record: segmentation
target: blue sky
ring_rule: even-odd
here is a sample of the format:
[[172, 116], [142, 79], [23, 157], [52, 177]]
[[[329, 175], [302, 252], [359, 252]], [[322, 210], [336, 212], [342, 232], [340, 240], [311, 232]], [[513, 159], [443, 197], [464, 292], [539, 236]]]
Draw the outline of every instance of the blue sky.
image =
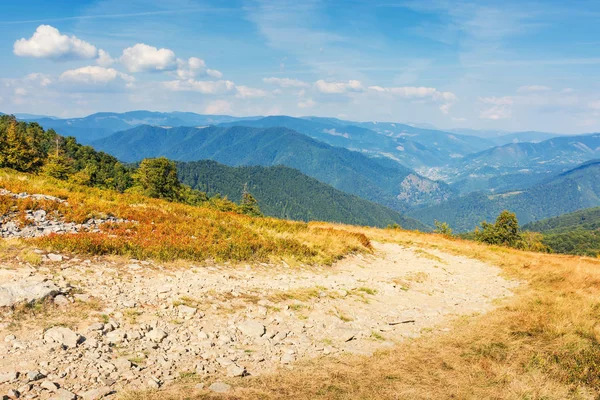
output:
[[29, 113], [71, 117], [102, 111], [124, 111], [140, 109], [240, 115], [268, 115], [273, 114], [330, 116], [348, 119], [428, 123], [442, 128], [459, 127], [507, 130], [539, 130], [571, 133], [600, 131], [600, 1], [440, 1], [244, 0], [236, 1], [158, 0], [36, 1], [4, 3], [0, 23], [0, 112]]

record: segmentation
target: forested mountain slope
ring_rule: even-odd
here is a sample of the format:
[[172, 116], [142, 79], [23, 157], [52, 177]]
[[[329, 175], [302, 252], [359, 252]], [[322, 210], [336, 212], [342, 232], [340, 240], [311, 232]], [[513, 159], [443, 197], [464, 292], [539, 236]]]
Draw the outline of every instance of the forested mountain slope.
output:
[[370, 158], [360, 153], [322, 143], [292, 130], [284, 128], [218, 127], [212, 126], [204, 128], [179, 127], [170, 129], [152, 126], [142, 126], [127, 131], [119, 132], [99, 141], [93, 143], [94, 147], [107, 152], [124, 161], [134, 162], [143, 158], [163, 156], [179, 161], [213, 160], [230, 166], [257, 165], [267, 166], [282, 165], [297, 169], [303, 173], [340, 190], [387, 206], [399, 211], [405, 210], [408, 206], [440, 202], [452, 196], [452, 191], [443, 183], [432, 181], [417, 175], [414, 171], [391, 160]]
[[206, 161], [178, 163], [179, 178], [182, 182], [211, 196], [221, 194], [236, 202], [240, 202], [245, 187], [258, 201], [261, 211], [266, 215], [280, 218], [309, 221], [314, 220], [336, 222], [359, 225], [384, 227], [391, 224], [398, 224], [407, 229], [430, 230], [425, 225], [411, 218], [405, 217], [386, 207], [340, 191], [313, 178], [307, 176], [295, 169], [283, 166], [266, 167], [258, 166], [230, 167], [213, 161]]

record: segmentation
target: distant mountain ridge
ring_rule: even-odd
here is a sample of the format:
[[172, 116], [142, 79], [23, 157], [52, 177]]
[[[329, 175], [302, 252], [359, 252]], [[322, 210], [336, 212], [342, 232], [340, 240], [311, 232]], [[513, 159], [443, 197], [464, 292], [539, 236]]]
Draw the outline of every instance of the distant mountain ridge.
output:
[[370, 158], [360, 153], [329, 145], [287, 128], [256, 128], [240, 126], [228, 127], [211, 126], [204, 128], [179, 127], [170, 129], [153, 126], [142, 126], [125, 131], [116, 133], [108, 137], [92, 143], [95, 148], [105, 151], [124, 161], [134, 162], [148, 157], [164, 156], [179, 161], [193, 161], [209, 159], [231, 166], [253, 165], [272, 166], [281, 164], [299, 170], [303, 173], [340, 190], [387, 206], [401, 212], [414, 204], [429, 204], [444, 201], [452, 197], [453, 193], [446, 184], [423, 178], [410, 169], [386, 158]]
[[502, 210], [507, 209], [516, 213], [519, 220], [522, 224], [575, 211], [581, 209], [600, 206], [600, 160], [588, 162], [568, 171], [546, 179], [542, 182], [525, 190], [495, 194], [478, 192], [450, 200], [442, 204], [408, 212], [407, 215], [417, 219], [426, 224], [432, 224], [435, 219], [447, 222], [458, 232], [470, 231], [483, 220], [492, 221]]
[[423, 231], [430, 231], [428, 227], [418, 221], [401, 215], [397, 212], [383, 206], [343, 192], [306, 175], [295, 169], [283, 166], [274, 166], [270, 167], [254, 166], [231, 167], [212, 161], [205, 160], [194, 162], [178, 162], [178, 174], [181, 181], [212, 196], [218, 193], [236, 202], [240, 202], [245, 184], [249, 191], [258, 201], [261, 211], [266, 215], [286, 219], [309, 221], [316, 220], [368, 226], [385, 227], [392, 224], [398, 224], [406, 229], [417, 229]]

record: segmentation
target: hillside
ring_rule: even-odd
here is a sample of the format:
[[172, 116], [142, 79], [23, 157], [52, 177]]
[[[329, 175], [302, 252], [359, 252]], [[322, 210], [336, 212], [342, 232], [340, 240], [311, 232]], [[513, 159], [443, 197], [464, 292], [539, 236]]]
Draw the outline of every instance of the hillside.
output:
[[268, 166], [283, 165], [297, 169], [303, 173], [340, 190], [390, 207], [401, 212], [411, 205], [436, 203], [453, 196], [447, 185], [418, 176], [415, 172], [391, 160], [370, 158], [360, 153], [328, 145], [286, 128], [217, 127], [211, 126], [204, 128], [179, 127], [170, 129], [150, 126], [142, 126], [130, 130], [116, 133], [107, 138], [94, 142], [93, 146], [124, 161], [132, 162], [149, 157], [165, 156], [178, 161], [193, 161], [209, 159], [231, 166], [254, 165]]
[[541, 183], [524, 190], [491, 195], [486, 193], [474, 193], [454, 199], [442, 204], [412, 211], [408, 215], [419, 220], [424, 223], [431, 224], [435, 219], [448, 222], [457, 232], [463, 232], [470, 231], [483, 220], [492, 221], [502, 210], [507, 209], [516, 213], [519, 220], [522, 224], [582, 209], [600, 205], [600, 161], [586, 163], [576, 168], [547, 179]]
[[178, 175], [182, 182], [211, 196], [219, 194], [239, 203], [241, 201], [243, 189], [246, 184], [248, 190], [258, 201], [263, 214], [274, 217], [288, 219], [308, 221], [312, 220], [338, 222], [357, 225], [385, 227], [392, 224], [398, 224], [406, 229], [430, 230], [425, 225], [385, 207], [342, 192], [313, 178], [307, 176], [295, 169], [283, 166], [265, 167], [258, 166], [242, 167], [231, 167], [212, 161], [178, 163]]
[[561, 253], [587, 255], [594, 257], [600, 255], [600, 207], [595, 207], [574, 212], [535, 222], [530, 223], [524, 226], [523, 229], [542, 233], [544, 238], [543, 242], [555, 252]]

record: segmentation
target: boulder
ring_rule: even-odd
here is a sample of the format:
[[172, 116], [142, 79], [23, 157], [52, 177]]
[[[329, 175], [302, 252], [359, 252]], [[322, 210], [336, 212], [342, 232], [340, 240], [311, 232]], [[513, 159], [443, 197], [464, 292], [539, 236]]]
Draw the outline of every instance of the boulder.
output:
[[6, 283], [0, 286], [0, 307], [9, 307], [22, 302], [30, 303], [43, 300], [48, 297], [54, 297], [61, 291], [53, 282], [49, 281], [29, 280], [25, 279], [19, 281]]
[[265, 326], [260, 323], [256, 321], [251, 320], [247, 320], [236, 327], [243, 334], [247, 336], [256, 338], [260, 337], [264, 335], [266, 331]]
[[159, 343], [168, 336], [166, 332], [161, 329], [156, 328], [156, 329], [151, 330], [150, 332], [146, 334], [146, 337], [156, 343]]
[[216, 383], [211, 384], [208, 389], [214, 392], [219, 393], [225, 393], [232, 389], [230, 385], [223, 382], [214, 382]]
[[70, 348], [75, 348], [81, 340], [82, 336], [68, 328], [64, 327], [54, 327], [47, 330], [44, 334], [44, 339], [48, 342], [55, 342]]

